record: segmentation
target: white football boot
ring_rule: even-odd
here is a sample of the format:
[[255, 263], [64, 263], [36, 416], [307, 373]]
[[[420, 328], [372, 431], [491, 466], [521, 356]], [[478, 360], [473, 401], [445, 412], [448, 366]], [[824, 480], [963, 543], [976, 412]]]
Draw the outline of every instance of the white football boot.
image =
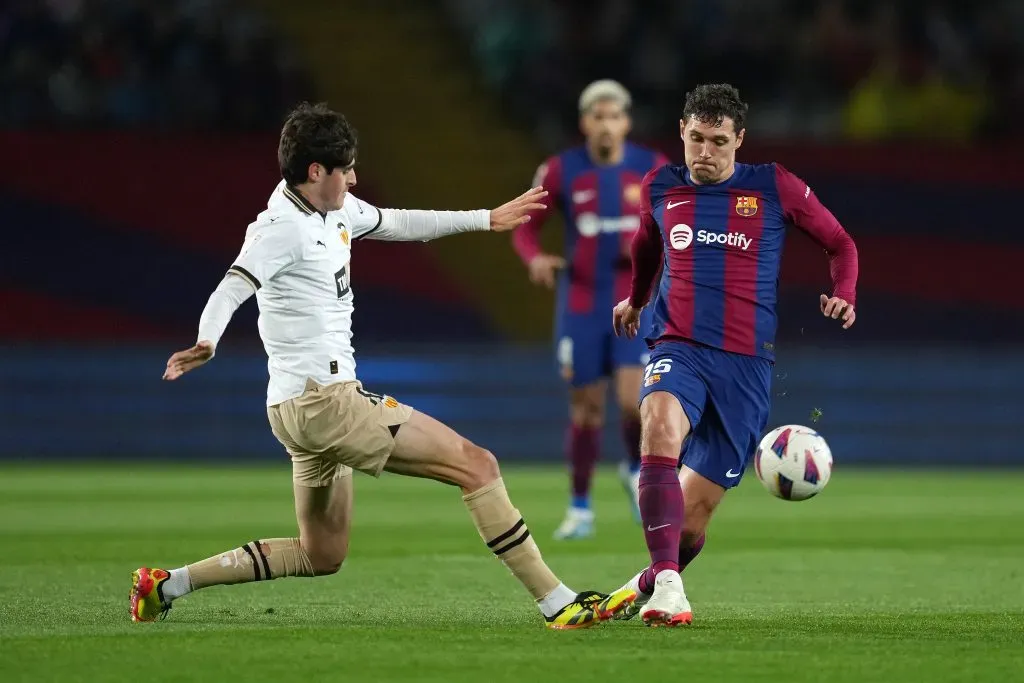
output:
[[591, 537], [595, 535], [594, 514], [592, 510], [573, 507], [569, 507], [564, 519], [554, 533], [554, 539], [559, 540], [566, 540], [581, 539]]
[[640, 610], [642, 620], [646, 626], [669, 626], [688, 625], [692, 622], [693, 616], [690, 604], [686, 597], [682, 580], [678, 572], [670, 570], [663, 570], [655, 577], [655, 588], [652, 595]]

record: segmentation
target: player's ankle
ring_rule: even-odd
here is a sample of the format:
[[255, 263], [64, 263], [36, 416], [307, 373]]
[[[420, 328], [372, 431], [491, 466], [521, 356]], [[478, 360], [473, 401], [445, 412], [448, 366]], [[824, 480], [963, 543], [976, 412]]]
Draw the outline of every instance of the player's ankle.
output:
[[577, 594], [569, 588], [564, 583], [560, 583], [556, 588], [546, 595], [536, 601], [539, 609], [546, 618], [550, 618], [575, 600]]
[[673, 561], [660, 561], [652, 564], [652, 570], [655, 577], [663, 571], [671, 571], [677, 573], [679, 572], [679, 566], [677, 562]]
[[648, 567], [640, 576], [637, 581], [637, 583], [640, 593], [650, 597], [653, 593], [655, 585], [655, 574], [652, 568]]
[[161, 592], [165, 601], [168, 603], [193, 591], [193, 588], [190, 575], [187, 567], [180, 567], [180, 568], [169, 570], [169, 577], [161, 586]]

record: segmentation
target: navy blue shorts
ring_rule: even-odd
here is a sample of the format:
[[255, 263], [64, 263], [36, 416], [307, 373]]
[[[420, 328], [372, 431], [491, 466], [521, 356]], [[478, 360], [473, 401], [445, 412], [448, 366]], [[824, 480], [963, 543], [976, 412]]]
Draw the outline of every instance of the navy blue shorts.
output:
[[641, 367], [647, 364], [650, 352], [643, 337], [652, 325], [653, 307], [647, 306], [641, 314], [640, 331], [636, 338], [616, 337], [611, 322], [611, 308], [598, 314], [579, 315], [565, 314], [558, 318], [556, 326], [556, 359], [563, 376], [568, 377], [572, 386], [581, 387], [610, 376], [620, 367], [629, 366]]
[[681, 463], [708, 479], [728, 489], [738, 484], [749, 460], [754, 454], [769, 417], [772, 363], [767, 359], [728, 352], [706, 346], [681, 342], [662, 342], [655, 346], [645, 372], [639, 400], [656, 391], [668, 391], [679, 400], [691, 424], [691, 431], [683, 447]]

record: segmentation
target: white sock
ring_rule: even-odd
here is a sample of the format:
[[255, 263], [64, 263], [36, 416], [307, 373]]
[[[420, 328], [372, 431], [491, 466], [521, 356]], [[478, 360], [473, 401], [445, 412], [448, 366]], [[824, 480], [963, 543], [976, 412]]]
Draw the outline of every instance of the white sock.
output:
[[544, 597], [536, 601], [542, 613], [546, 618], [550, 618], [575, 600], [577, 594], [563, 583], [560, 583], [557, 587]]
[[190, 576], [187, 567], [182, 567], [177, 569], [169, 570], [170, 577], [162, 584], [162, 592], [165, 599], [169, 602], [174, 600], [189, 593], [193, 590]]

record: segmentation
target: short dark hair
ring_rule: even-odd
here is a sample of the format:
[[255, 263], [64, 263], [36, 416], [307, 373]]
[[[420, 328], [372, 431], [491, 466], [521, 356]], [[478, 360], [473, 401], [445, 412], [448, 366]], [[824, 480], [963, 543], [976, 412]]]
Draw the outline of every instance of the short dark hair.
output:
[[354, 162], [357, 148], [357, 133], [343, 115], [330, 109], [325, 103], [311, 104], [303, 101], [289, 113], [281, 130], [278, 152], [278, 158], [281, 175], [289, 183], [295, 185], [307, 182], [309, 165], [315, 162], [324, 165], [330, 174], [336, 167], [348, 167]]
[[748, 105], [740, 99], [740, 95], [737, 89], [729, 84], [721, 83], [717, 84], [702, 84], [687, 93], [683, 110], [683, 118], [688, 121], [692, 118], [709, 125], [720, 125], [725, 117], [731, 118], [735, 124], [735, 129], [737, 133], [744, 128]]

